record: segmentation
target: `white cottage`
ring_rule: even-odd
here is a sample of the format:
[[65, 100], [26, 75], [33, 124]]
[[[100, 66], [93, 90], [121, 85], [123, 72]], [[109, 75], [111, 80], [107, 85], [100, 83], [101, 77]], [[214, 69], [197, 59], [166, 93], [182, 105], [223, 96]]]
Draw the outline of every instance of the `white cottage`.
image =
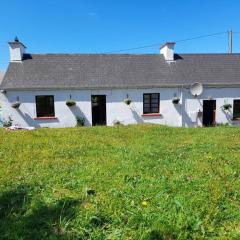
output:
[[3, 118], [7, 121], [10, 117], [14, 124], [24, 127], [72, 127], [76, 125], [76, 117], [86, 120], [84, 125], [113, 125], [116, 121], [123, 124], [146, 123], [153, 123], [179, 127], [193, 127], [220, 124], [237, 124], [240, 119], [240, 54], [174, 54], [174, 43], [167, 43], [161, 46], [161, 54], [30, 54], [25, 53], [26, 46], [17, 40], [9, 43], [10, 49], [10, 63], [4, 78], [0, 85], [1, 93], [0, 99], [3, 110]]

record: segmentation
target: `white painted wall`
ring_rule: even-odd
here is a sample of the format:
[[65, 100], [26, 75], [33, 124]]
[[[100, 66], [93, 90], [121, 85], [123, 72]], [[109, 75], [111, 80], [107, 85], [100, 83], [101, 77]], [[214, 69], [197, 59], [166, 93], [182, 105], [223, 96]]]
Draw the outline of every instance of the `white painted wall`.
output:
[[[107, 125], [113, 125], [113, 122], [117, 120], [125, 124], [141, 123], [146, 122], [162, 124], [167, 124], [173, 126], [181, 126], [180, 106], [175, 107], [172, 103], [172, 99], [175, 93], [180, 96], [180, 89], [143, 89], [139, 90], [135, 89], [129, 90], [76, 90], [70, 91], [66, 90], [56, 91], [9, 91], [4, 95], [2, 95], [3, 115], [6, 120], [9, 116], [13, 119], [13, 123], [22, 126], [47, 127], [71, 127], [76, 125], [75, 116], [81, 116], [85, 118], [87, 126], [92, 124], [91, 101], [91, 95], [106, 95], [107, 107], [106, 105], [107, 117]], [[58, 119], [56, 120], [33, 120], [36, 116], [36, 111], [35, 96], [37, 95], [54, 95], [55, 105], [55, 114]], [[161, 100], [160, 105], [160, 109], [161, 117], [143, 117], [143, 93], [152, 93], [159, 92]], [[72, 98], [77, 102], [77, 106], [69, 108], [65, 103], [67, 99], [69, 99], [70, 93]], [[15, 109], [11, 107], [11, 103], [15, 102], [18, 98], [21, 103], [20, 109]], [[127, 93], [132, 100], [131, 106], [127, 106], [123, 101], [126, 97]]]
[[[224, 105], [225, 101], [233, 105], [233, 100], [236, 99], [240, 99], [240, 88], [205, 88], [202, 95], [197, 98], [194, 98], [190, 93], [188, 89], [183, 90], [184, 101], [185, 103], [183, 109], [184, 107], [183, 116], [183, 126], [193, 127], [194, 126], [202, 126], [202, 119], [198, 117], [196, 122], [192, 122], [190, 118], [188, 117], [192, 114], [188, 114], [191, 112], [196, 112], [200, 110], [201, 112], [203, 109], [203, 100], [208, 100], [212, 99], [216, 100], [216, 123], [228, 124], [232, 124], [233, 110], [233, 108], [229, 111], [224, 111], [220, 108]], [[235, 124], [238, 122], [233, 122]]]
[[[80, 116], [86, 118], [86, 125], [90, 126], [92, 124], [91, 101], [91, 95], [106, 95], [107, 107], [106, 105], [107, 117], [107, 125], [113, 125], [113, 122], [117, 120], [124, 124], [145, 123], [153, 123], [174, 126], [187, 126], [192, 127], [201, 126], [202, 118], [191, 119], [192, 113], [202, 110], [203, 99], [216, 99], [216, 117], [217, 123], [231, 123], [232, 115], [232, 110], [226, 113], [221, 110], [221, 106], [223, 105], [225, 100], [232, 104], [234, 99], [240, 99], [240, 88], [209, 88], [205, 89], [202, 95], [196, 99], [189, 93], [189, 89], [173, 88], [157, 88], [155, 89], [130, 89], [108, 90], [86, 90], [32, 91], [9, 91], [5, 94], [0, 94], [0, 103], [3, 107], [3, 115], [4, 119], [8, 119], [9, 115], [13, 119], [13, 123], [20, 126], [49, 127], [73, 127], [76, 123], [75, 116]], [[35, 95], [54, 95], [55, 103], [55, 114], [58, 120], [34, 120], [36, 114]], [[151, 117], [142, 116], [143, 112], [143, 93], [157, 93], [160, 92], [160, 112], [161, 116]], [[65, 103], [69, 98], [70, 94], [77, 103], [75, 107], [68, 108]], [[11, 107], [11, 103], [16, 101], [18, 97], [22, 104], [18, 110]], [[174, 95], [181, 97], [181, 104], [175, 106], [172, 102]], [[131, 106], [127, 106], [123, 101], [126, 97], [127, 93], [132, 100]]]

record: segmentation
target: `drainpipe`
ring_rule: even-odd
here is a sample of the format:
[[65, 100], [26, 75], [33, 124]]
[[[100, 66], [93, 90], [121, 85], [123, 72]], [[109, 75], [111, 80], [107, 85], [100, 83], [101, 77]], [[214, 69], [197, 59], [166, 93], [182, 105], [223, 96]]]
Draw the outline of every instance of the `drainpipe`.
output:
[[181, 89], [181, 96], [182, 102], [181, 106], [182, 104], [181, 109], [181, 123], [182, 127], [184, 127], [183, 114], [183, 107], [185, 107], [184, 104], [185, 104], [183, 90], [183, 83]]

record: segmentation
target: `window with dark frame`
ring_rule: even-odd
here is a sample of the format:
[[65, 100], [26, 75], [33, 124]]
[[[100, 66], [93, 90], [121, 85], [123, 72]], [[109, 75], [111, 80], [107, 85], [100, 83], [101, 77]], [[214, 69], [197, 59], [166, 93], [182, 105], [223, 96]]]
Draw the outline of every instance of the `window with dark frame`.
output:
[[147, 93], [143, 94], [143, 114], [150, 114], [159, 113], [160, 109], [160, 94], [158, 93]]
[[238, 100], [234, 100], [233, 103], [233, 119], [240, 119], [240, 99], [236, 99]]
[[36, 96], [36, 107], [37, 117], [53, 117], [55, 116], [54, 103], [54, 96], [50, 95], [47, 96], [45, 95], [41, 96]]

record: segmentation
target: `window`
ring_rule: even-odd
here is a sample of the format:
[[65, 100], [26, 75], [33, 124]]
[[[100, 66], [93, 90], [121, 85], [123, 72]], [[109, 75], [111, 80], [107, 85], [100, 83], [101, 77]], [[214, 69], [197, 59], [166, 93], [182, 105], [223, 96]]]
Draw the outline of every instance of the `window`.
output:
[[54, 109], [54, 96], [36, 96], [36, 107], [37, 117], [53, 117], [55, 116]]
[[159, 106], [160, 94], [158, 93], [146, 93], [148, 94], [143, 94], [143, 114], [159, 113]]
[[233, 103], [233, 119], [237, 119], [240, 118], [240, 100], [234, 100]]

